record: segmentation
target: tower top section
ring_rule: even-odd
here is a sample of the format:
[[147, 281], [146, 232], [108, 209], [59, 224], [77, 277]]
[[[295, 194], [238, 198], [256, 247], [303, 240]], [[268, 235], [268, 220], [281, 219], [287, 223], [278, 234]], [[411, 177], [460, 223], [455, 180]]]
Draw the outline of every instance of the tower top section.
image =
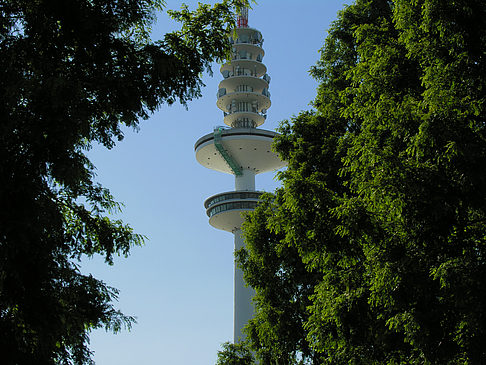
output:
[[243, 7], [238, 15], [237, 20], [237, 27], [240, 28], [247, 28], [248, 26], [248, 9], [247, 7]]
[[229, 41], [232, 45], [232, 56], [220, 67], [224, 79], [220, 82], [217, 97], [217, 107], [223, 111], [225, 124], [233, 128], [256, 128], [264, 123], [267, 111], [271, 104], [269, 90], [270, 78], [267, 73], [267, 69], [263, 62], [264, 51], [262, 47], [263, 41], [261, 32], [248, 26], [248, 8], [240, 8], [238, 16], [238, 26]]

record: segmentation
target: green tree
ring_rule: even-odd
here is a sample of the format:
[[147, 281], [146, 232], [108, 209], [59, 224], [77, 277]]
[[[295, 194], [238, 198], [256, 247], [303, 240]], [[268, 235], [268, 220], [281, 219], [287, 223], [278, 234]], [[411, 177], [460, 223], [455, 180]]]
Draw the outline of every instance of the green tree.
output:
[[[437, 0], [359, 0], [342, 11], [330, 30], [319, 61], [311, 72], [320, 82], [313, 110], [283, 123], [275, 148], [290, 165], [280, 176], [283, 186], [272, 200], [267, 200], [249, 216], [245, 228], [247, 249], [237, 254], [248, 282], [256, 288], [257, 314], [248, 327], [249, 340], [265, 363], [272, 363], [276, 354], [271, 344], [288, 356], [284, 363], [295, 363], [301, 360], [291, 357], [297, 352], [308, 363], [351, 364], [476, 364], [486, 362], [486, 352], [483, 345], [486, 339], [486, 296], [483, 288], [486, 284], [486, 175], [483, 170], [486, 163], [485, 103], [486, 95], [486, 4], [478, 0], [441, 1]], [[300, 298], [306, 284], [306, 306], [288, 310], [291, 302]], [[295, 346], [295, 332], [303, 345]]]
[[255, 364], [253, 356], [246, 343], [237, 343], [235, 344], [227, 342], [222, 345], [222, 350], [219, 351], [217, 360], [216, 365], [251, 365]]
[[[275, 198], [267, 194], [261, 203], [251, 215], [247, 216], [245, 227], [245, 237], [248, 249], [237, 251], [237, 259], [244, 267], [247, 281], [256, 291], [254, 301], [258, 309], [247, 330], [249, 340], [253, 343], [255, 349], [264, 364], [285, 364], [294, 363], [298, 357], [305, 359], [315, 357], [315, 352], [309, 348], [304, 327], [307, 306], [311, 304], [309, 298], [318, 279], [315, 273], [308, 271], [299, 256], [297, 249], [293, 246], [287, 245], [284, 232], [286, 228], [281, 224], [287, 221], [279, 218], [286, 213], [283, 209], [279, 209], [284, 199], [280, 190]], [[275, 211], [279, 211], [279, 217], [275, 217]]]
[[162, 9], [164, 2], [160, 0], [6, 0], [0, 2], [0, 219], [0, 343], [3, 364], [91, 364], [88, 335], [92, 329], [104, 327], [115, 332], [133, 323], [133, 318], [125, 316], [112, 306], [118, 292], [98, 279], [80, 274], [78, 263], [82, 256], [103, 255], [110, 265], [114, 255], [128, 255], [131, 247], [142, 243], [143, 238], [122, 222], [108, 218], [109, 214], [119, 208], [108, 191], [94, 182], [93, 166], [85, 155], [94, 142], [110, 148], [123, 138], [122, 126], [137, 128], [139, 121], [162, 105], [179, 101], [183, 104], [200, 95], [201, 73], [210, 69], [210, 62], [224, 58], [229, 51], [227, 39], [234, 22], [233, 6], [239, 6], [241, 1], [224, 0], [215, 6], [201, 5], [192, 13], [185, 7], [169, 14], [183, 24], [180, 30], [163, 36], [161, 40], [152, 41], [149, 36], [156, 10]]

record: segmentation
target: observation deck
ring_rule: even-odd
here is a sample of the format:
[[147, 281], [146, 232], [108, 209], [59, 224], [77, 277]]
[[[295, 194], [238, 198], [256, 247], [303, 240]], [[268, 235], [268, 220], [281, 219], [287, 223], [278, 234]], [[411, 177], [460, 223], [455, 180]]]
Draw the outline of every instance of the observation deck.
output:
[[269, 88], [270, 78], [267, 73], [267, 68], [262, 62], [265, 53], [262, 47], [263, 41], [261, 33], [257, 29], [243, 27], [235, 29], [236, 37], [230, 38], [230, 42], [233, 46], [231, 60], [222, 65], [220, 69], [224, 79], [220, 82], [217, 97], [217, 107], [224, 112], [224, 123], [231, 127], [257, 127], [263, 124], [266, 118], [266, 113], [271, 104]]
[[[251, 170], [256, 174], [278, 170], [287, 164], [281, 160], [277, 154], [272, 151], [271, 146], [274, 138], [277, 134], [276, 132], [254, 128], [231, 128], [221, 130], [221, 142], [223, 147], [241, 169]], [[230, 174], [234, 174], [234, 172], [218, 150], [215, 144], [215, 136], [213, 132], [200, 138], [195, 145], [196, 159], [202, 165], [210, 169]]]
[[241, 227], [244, 219], [240, 213], [253, 210], [256, 207], [263, 192], [255, 191], [231, 191], [229, 192], [219, 193], [207, 199], [204, 204], [209, 219], [209, 223], [214, 227], [218, 229], [233, 232]]

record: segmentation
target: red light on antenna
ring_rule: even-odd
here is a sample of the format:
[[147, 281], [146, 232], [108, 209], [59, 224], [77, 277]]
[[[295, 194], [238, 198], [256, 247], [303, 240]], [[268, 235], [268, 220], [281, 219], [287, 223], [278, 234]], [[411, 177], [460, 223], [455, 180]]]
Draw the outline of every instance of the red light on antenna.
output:
[[240, 28], [244, 27], [244, 28], [248, 27], [248, 19], [246, 19], [238, 17], [237, 24], [238, 28]]

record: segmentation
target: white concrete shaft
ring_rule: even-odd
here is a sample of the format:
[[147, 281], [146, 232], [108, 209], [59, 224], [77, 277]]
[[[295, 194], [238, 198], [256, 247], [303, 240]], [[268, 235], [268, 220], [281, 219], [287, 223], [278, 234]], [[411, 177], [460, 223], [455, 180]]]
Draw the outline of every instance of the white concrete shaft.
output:
[[238, 191], [255, 191], [255, 173], [253, 170], [243, 169], [242, 171], [242, 175], [240, 176], [235, 175], [235, 190]]
[[[243, 273], [241, 269], [237, 267], [236, 263], [235, 261], [234, 276], [234, 343], [242, 341], [247, 337], [242, 330], [253, 316], [254, 312], [254, 308], [252, 303], [252, 299], [255, 293], [253, 288], [245, 286], [245, 282], [243, 278]], [[235, 238], [235, 251], [238, 250], [244, 246], [244, 241], [241, 235], [241, 230], [239, 229], [234, 232]]]

